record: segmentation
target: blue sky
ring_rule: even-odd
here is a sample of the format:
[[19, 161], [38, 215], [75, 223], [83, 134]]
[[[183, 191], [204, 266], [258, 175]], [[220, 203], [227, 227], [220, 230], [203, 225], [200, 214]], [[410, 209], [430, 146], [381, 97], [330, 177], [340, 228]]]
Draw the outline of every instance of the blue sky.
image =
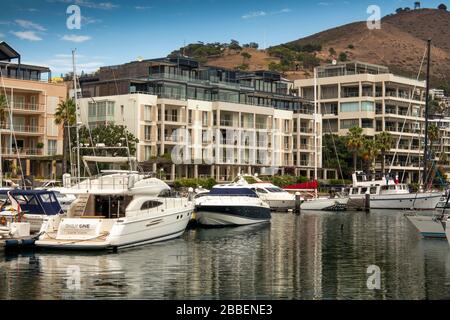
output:
[[[227, 42], [231, 39], [235, 39], [242, 43], [257, 42], [261, 47], [273, 45], [297, 39], [333, 27], [352, 22], [368, 19], [367, 6], [374, 4], [380, 7], [382, 16], [394, 12], [397, 7], [413, 7], [415, 1], [397, 0], [246, 0], [99, 0], [15, 0], [2, 3], [0, 14], [0, 40], [5, 40], [22, 54], [22, 62], [50, 66], [56, 76], [71, 69], [70, 51], [76, 47], [78, 55], [77, 62], [79, 71], [91, 72], [101, 66], [122, 63], [135, 60], [139, 57], [150, 58], [165, 56], [173, 50], [191, 42]], [[69, 30], [66, 26], [66, 21], [69, 16], [66, 12], [67, 7], [72, 4], [79, 5], [83, 17], [80, 30]], [[422, 7], [436, 8], [442, 2], [450, 6], [450, 0], [421, 0]]]

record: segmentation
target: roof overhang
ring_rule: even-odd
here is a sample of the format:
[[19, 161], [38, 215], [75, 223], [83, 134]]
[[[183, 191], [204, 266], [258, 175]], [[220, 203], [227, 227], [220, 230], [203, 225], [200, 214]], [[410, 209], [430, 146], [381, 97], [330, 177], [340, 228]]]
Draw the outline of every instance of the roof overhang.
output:
[[13, 59], [20, 59], [20, 54], [5, 42], [1, 40], [0, 45], [0, 61], [5, 60], [10, 61]]

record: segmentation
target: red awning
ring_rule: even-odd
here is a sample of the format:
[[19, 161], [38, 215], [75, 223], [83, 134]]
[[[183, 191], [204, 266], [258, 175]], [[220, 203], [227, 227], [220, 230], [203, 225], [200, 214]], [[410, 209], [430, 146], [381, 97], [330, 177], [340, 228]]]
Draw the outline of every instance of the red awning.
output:
[[284, 189], [293, 190], [310, 189], [317, 189], [319, 185], [317, 180], [313, 181], [312, 181], [304, 183], [296, 184], [285, 187]]

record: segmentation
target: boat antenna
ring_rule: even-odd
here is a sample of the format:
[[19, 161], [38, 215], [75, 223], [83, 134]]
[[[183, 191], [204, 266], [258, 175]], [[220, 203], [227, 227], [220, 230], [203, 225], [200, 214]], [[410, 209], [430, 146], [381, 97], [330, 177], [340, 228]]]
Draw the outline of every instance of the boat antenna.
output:
[[80, 112], [78, 103], [77, 90], [76, 70], [75, 57], [76, 49], [72, 50], [73, 73], [74, 98], [76, 113], [76, 139], [77, 161], [77, 175], [78, 183], [80, 180], [80, 146], [79, 127], [80, 123], [79, 116], [80, 118], [79, 112]]
[[423, 184], [425, 188], [425, 186], [427, 182], [427, 172], [428, 152], [428, 122], [429, 116], [428, 112], [429, 108], [429, 102], [430, 95], [429, 97], [430, 83], [430, 74], [431, 52], [431, 37], [428, 41], [427, 67], [426, 82], [426, 94], [425, 117], [425, 138], [424, 155]]

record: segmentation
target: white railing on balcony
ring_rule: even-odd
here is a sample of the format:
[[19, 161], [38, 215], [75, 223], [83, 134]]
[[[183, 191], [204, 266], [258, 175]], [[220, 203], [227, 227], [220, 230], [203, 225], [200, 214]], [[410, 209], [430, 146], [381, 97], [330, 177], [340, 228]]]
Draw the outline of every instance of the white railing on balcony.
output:
[[16, 103], [18, 102], [12, 104], [12, 106], [13, 110], [30, 111], [34, 111], [41, 112], [45, 111], [45, 104], [33, 103]]

